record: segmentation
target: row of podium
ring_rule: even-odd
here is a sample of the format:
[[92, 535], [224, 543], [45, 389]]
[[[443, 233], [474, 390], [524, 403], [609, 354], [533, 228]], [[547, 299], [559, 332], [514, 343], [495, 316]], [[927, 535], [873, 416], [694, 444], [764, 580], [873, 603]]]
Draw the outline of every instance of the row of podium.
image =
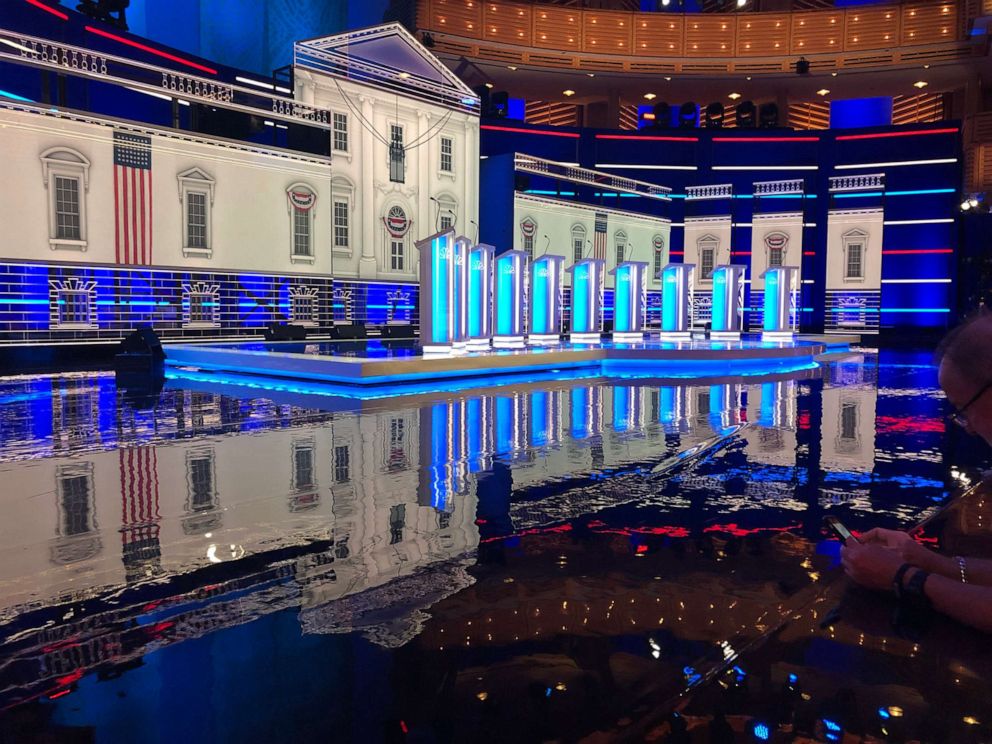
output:
[[[546, 254], [532, 260], [524, 251], [509, 250], [497, 255], [492, 245], [476, 244], [447, 230], [416, 243], [420, 254], [420, 331], [424, 353], [445, 352], [470, 348], [520, 348], [526, 344], [558, 344], [562, 337], [564, 272], [571, 272], [571, 302], [568, 339], [574, 343], [599, 343], [603, 334], [605, 260], [593, 258], [580, 259], [565, 270], [565, 256]], [[619, 342], [642, 342], [646, 335], [647, 262], [627, 261], [614, 268], [613, 319], [613, 340]], [[695, 268], [693, 264], [672, 263], [662, 268], [661, 340], [675, 341], [691, 339], [695, 289]], [[797, 324], [798, 267], [779, 266], [764, 272], [763, 340], [791, 341]], [[714, 340], [738, 340], [741, 335], [745, 294], [745, 265], [727, 264], [713, 269], [710, 334]]]

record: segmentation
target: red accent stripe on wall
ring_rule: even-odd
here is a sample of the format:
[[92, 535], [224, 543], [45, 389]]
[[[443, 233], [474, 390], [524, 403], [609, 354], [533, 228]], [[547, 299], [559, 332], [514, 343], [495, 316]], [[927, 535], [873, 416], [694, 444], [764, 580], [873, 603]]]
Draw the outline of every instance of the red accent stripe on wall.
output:
[[958, 128], [944, 128], [940, 129], [872, 133], [846, 135], [841, 135], [836, 137], [837, 141], [889, 138], [897, 137], [914, 136], [945, 134], [955, 134], [959, 131]]
[[68, 20], [68, 15], [38, 0], [25, 0], [30, 4], [66, 21]]
[[643, 141], [662, 141], [685, 142], [699, 142], [699, 137], [679, 136], [645, 135], [629, 135], [607, 134], [596, 134], [595, 139], [614, 140]]
[[814, 251], [804, 251], [803, 254], [803, 256], [814, 256], [816, 255]]
[[551, 136], [571, 138], [578, 138], [581, 136], [577, 133], [547, 131], [541, 130], [533, 130], [524, 128], [492, 125], [481, 125], [481, 130], [500, 131], [547, 136]]
[[905, 255], [928, 254], [949, 254], [953, 253], [953, 249], [947, 248], [942, 249], [912, 249], [890, 250], [883, 250], [882, 255]]
[[712, 142], [745, 142], [756, 143], [779, 142], [817, 142], [821, 139], [816, 136], [801, 136], [799, 137], [714, 137]]
[[146, 52], [190, 67], [210, 74], [217, 75], [217, 70], [198, 63], [137, 42], [102, 30], [91, 26], [86, 26], [85, 30], [102, 37], [107, 38]]

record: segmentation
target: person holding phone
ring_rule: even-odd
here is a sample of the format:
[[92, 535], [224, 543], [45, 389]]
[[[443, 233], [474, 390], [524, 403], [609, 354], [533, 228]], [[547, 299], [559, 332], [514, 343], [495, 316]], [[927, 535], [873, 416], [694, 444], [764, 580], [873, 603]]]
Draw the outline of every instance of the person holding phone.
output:
[[[943, 556], [921, 545], [905, 532], [876, 528], [864, 534], [860, 540], [852, 536], [847, 538], [841, 550], [841, 559], [846, 574], [857, 583], [871, 589], [893, 591], [899, 599], [920, 607], [930, 607], [959, 621], [985, 632], [992, 632], [992, 560], [961, 556]], [[948, 418], [971, 434], [980, 436], [992, 447], [992, 313], [983, 310], [947, 335], [938, 348], [939, 382], [954, 410]]]

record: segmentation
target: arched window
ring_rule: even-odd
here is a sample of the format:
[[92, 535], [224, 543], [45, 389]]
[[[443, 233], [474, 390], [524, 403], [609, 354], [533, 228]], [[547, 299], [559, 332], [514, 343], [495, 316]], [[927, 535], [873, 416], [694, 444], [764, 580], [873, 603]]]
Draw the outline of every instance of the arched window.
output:
[[290, 215], [291, 241], [291, 262], [296, 263], [313, 263], [315, 259], [313, 224], [317, 212], [314, 208], [316, 201], [316, 191], [305, 183], [295, 183], [287, 189], [288, 210]]
[[410, 224], [405, 211], [400, 205], [393, 205], [387, 211], [383, 219], [386, 233], [385, 252], [385, 263], [387, 271], [396, 272], [406, 272], [410, 270], [406, 245]]
[[534, 252], [534, 239], [538, 227], [536, 221], [531, 217], [527, 215], [520, 223], [520, 228], [522, 240], [521, 241], [522, 250], [527, 253], [529, 257], [533, 258]]
[[584, 257], [586, 241], [586, 236], [587, 232], [585, 227], [580, 224], [574, 224], [571, 229], [573, 263], [579, 261]]
[[785, 262], [785, 256], [787, 251], [789, 238], [788, 234], [779, 231], [775, 231], [765, 235], [764, 240], [767, 253], [767, 264], [768, 268], [783, 266]]
[[653, 274], [654, 278], [658, 278], [664, 265], [664, 255], [665, 241], [663, 235], [656, 235], [652, 237], [653, 260]]
[[620, 265], [625, 259], [628, 239], [627, 235], [624, 231], [617, 231], [615, 234], [615, 239], [616, 265]]

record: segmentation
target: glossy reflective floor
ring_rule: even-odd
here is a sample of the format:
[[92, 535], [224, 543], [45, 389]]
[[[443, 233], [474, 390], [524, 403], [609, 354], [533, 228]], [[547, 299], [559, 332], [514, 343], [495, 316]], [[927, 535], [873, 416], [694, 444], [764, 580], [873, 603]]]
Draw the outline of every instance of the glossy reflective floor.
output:
[[[854, 529], [911, 525], [937, 512], [970, 476], [979, 452], [944, 426], [944, 404], [928, 354], [868, 352], [789, 375], [678, 386], [646, 380], [540, 379], [359, 401], [181, 380], [160, 391], [119, 391], [111, 374], [87, 374], [0, 380], [0, 741], [196, 742], [347, 741], [570, 741], [588, 737], [683, 741], [673, 727], [692, 727], [697, 741], [728, 741], [724, 721], [744, 742], [761, 733], [789, 742], [798, 731], [833, 742], [849, 731], [902, 742], [940, 725], [922, 740], [982, 741], [992, 720], [984, 643], [956, 626], [891, 625], [891, 604], [848, 589], [834, 566], [838, 544], [820, 533], [823, 516], [833, 512]], [[975, 523], [949, 511], [931, 527]]]

